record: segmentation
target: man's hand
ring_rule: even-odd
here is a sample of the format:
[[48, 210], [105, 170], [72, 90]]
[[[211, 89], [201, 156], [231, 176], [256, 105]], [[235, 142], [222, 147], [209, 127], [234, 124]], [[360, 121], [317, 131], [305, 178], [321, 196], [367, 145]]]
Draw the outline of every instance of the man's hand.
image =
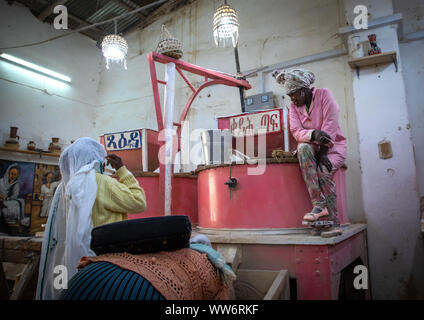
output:
[[106, 155], [107, 165], [109, 165], [109, 163], [112, 167], [113, 168], [116, 170], [120, 169], [123, 165], [122, 159], [116, 155], [115, 154], [111, 154], [107, 156]]
[[315, 157], [318, 168], [322, 170], [320, 171], [323, 171], [322, 166], [323, 165], [327, 168], [328, 172], [331, 172], [332, 170], [332, 165], [327, 156], [328, 151], [328, 147], [322, 146], [321, 146], [319, 151], [316, 153]]

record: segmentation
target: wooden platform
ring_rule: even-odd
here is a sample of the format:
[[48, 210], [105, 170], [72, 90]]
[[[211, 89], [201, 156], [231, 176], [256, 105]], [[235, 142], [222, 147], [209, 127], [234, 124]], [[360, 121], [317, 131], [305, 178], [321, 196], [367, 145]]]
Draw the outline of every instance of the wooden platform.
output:
[[25, 264], [24, 269], [14, 288], [11, 296], [9, 296], [9, 291], [3, 270], [2, 263], [0, 263], [0, 300], [9, 300], [34, 299], [37, 282], [42, 242], [42, 238], [30, 237], [17, 237], [5, 235], [0, 235], [0, 262], [9, 262], [19, 264]]
[[251, 244], [264, 244], [287, 245], [335, 245], [349, 238], [362, 231], [366, 230], [366, 224], [351, 224], [343, 226], [343, 234], [339, 236], [331, 238], [325, 238], [318, 236], [312, 236], [310, 233], [309, 228], [289, 229], [212, 229], [197, 227], [192, 231], [195, 233], [205, 234], [213, 243], [228, 243]]

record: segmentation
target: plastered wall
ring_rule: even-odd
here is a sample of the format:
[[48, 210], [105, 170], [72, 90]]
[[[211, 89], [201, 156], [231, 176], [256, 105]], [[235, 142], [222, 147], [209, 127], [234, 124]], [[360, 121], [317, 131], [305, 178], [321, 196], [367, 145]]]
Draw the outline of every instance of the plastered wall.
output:
[[[416, 169], [410, 124], [411, 114], [409, 114], [404, 78], [404, 59], [400, 50], [396, 24], [358, 33], [362, 41], [366, 41], [368, 34], [375, 33], [382, 52], [396, 51], [398, 60], [398, 73], [393, 64], [384, 64], [377, 67], [362, 68], [359, 77], [353, 77], [354, 102], [358, 126], [364, 209], [367, 223], [368, 249], [373, 298], [380, 299], [423, 298], [424, 273], [422, 269], [424, 254], [420, 224], [420, 218]], [[362, 3], [368, 6], [370, 15], [374, 19], [394, 14], [391, 0], [375, 0]], [[393, 157], [386, 159], [379, 158], [378, 143], [384, 140], [391, 142]], [[352, 18], [349, 14], [359, 2], [346, 0], [345, 5], [347, 21], [352, 24]]]
[[[1, 146], [9, 136], [9, 127], [14, 126], [18, 127], [18, 134], [20, 138], [21, 149], [25, 149], [28, 142], [32, 139], [37, 144], [37, 148], [47, 150], [52, 137], [59, 137], [64, 147], [70, 144], [70, 140], [83, 136], [93, 136], [95, 124], [95, 117], [94, 106], [96, 102], [98, 84], [99, 80], [100, 54], [92, 40], [80, 34], [75, 34], [41, 45], [22, 48], [3, 50], [7, 53], [68, 76], [72, 78], [72, 83], [68, 84], [48, 78], [26, 70], [4, 61], [0, 61], [0, 140]], [[27, 8], [16, 2], [12, 5], [8, 5], [6, 1], [0, 1], [0, 47], [7, 47], [31, 43], [48, 39], [61, 34], [65, 31], [57, 31], [50, 25], [41, 23]]]

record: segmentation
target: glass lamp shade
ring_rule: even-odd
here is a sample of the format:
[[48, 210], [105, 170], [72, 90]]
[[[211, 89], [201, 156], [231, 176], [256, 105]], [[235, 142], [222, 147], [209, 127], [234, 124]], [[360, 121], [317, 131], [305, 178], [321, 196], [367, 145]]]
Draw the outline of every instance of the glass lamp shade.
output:
[[113, 33], [112, 35], [108, 35], [104, 37], [101, 46], [103, 55], [106, 60], [106, 68], [109, 69], [109, 62], [117, 63], [124, 62], [125, 69], [127, 69], [126, 58], [128, 51], [128, 46], [126, 40], [122, 37]]
[[213, 23], [213, 33], [216, 46], [218, 46], [221, 41], [225, 47], [226, 40], [231, 38], [234, 48], [237, 44], [238, 40], [238, 35], [239, 25], [238, 20], [237, 13], [234, 8], [226, 4], [224, 4], [217, 9], [214, 14]]

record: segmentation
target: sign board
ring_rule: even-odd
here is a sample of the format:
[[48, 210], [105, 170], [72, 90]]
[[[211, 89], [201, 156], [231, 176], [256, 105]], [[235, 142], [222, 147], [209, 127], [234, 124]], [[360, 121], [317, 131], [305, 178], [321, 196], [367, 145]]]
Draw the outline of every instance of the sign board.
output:
[[237, 116], [229, 117], [230, 124], [230, 128], [234, 136], [239, 137], [244, 136], [248, 136], [252, 135], [257, 134], [259, 129], [263, 130], [267, 133], [282, 132], [282, 115], [281, 117], [282, 109], [276, 109], [274, 110], [262, 111], [260, 112], [245, 114]]
[[141, 149], [141, 137], [140, 130], [132, 130], [134, 131], [129, 131], [114, 133], [106, 134], [104, 135], [105, 147], [106, 151], [119, 151], [124, 150]]

